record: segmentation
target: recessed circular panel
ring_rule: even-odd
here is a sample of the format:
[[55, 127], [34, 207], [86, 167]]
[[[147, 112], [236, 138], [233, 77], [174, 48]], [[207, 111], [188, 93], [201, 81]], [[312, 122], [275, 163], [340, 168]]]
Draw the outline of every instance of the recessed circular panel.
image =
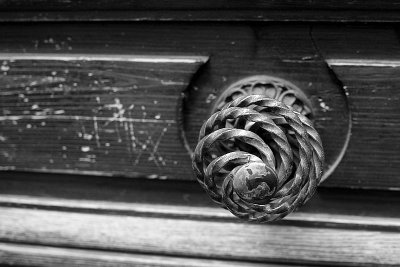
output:
[[278, 78], [265, 75], [258, 75], [242, 79], [228, 86], [216, 100], [210, 114], [222, 109], [225, 105], [238, 97], [246, 95], [262, 95], [279, 100], [310, 119], [321, 136], [326, 156], [322, 180], [326, 179], [333, 171], [339, 163], [345, 152], [349, 141], [351, 124], [349, 111], [345, 94], [337, 93], [329, 98], [323, 97], [316, 92], [304, 91], [292, 83], [283, 79]]

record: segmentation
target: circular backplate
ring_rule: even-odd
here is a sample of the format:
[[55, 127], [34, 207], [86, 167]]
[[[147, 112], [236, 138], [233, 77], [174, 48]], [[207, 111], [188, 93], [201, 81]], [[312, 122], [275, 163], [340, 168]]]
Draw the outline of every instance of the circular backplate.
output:
[[351, 124], [350, 115], [347, 102], [347, 98], [340, 88], [339, 92], [332, 94], [331, 89], [324, 91], [313, 91], [309, 89], [315, 86], [310, 86], [304, 90], [290, 82], [280, 78], [264, 75], [258, 75], [245, 78], [231, 84], [224, 89], [218, 98], [215, 99], [213, 108], [210, 111], [210, 115], [221, 109], [229, 102], [240, 96], [247, 95], [262, 95], [279, 100], [288, 105], [293, 107], [293, 109], [309, 118], [313, 122], [314, 126], [319, 133], [321, 137], [325, 153], [325, 168], [322, 181], [330, 175], [339, 163], [345, 152], [349, 141]]
[[229, 86], [220, 96], [215, 102], [214, 108], [212, 109], [212, 113], [222, 109], [225, 105], [240, 96], [253, 95], [263, 95], [267, 97], [276, 99], [291, 107], [296, 111], [304, 115], [312, 120], [312, 112], [311, 103], [300, 89], [293, 84], [285, 80], [269, 76], [261, 75], [243, 79]]

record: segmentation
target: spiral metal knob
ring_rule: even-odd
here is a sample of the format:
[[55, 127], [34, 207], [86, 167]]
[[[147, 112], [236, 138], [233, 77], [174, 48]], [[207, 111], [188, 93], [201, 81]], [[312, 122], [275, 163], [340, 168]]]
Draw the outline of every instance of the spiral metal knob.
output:
[[263, 222], [281, 219], [306, 202], [314, 193], [321, 179], [323, 169], [324, 155], [321, 139], [309, 119], [277, 100], [268, 98], [261, 95], [250, 95], [237, 98], [215, 113], [204, 123], [200, 131], [199, 141], [193, 156], [193, 168], [199, 182], [211, 197], [215, 201], [235, 215], [246, 220]]

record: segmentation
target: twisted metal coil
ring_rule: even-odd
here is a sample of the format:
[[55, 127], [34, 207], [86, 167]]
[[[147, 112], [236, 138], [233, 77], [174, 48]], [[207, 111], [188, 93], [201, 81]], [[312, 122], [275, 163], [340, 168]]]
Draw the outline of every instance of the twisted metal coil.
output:
[[304, 116], [277, 100], [258, 95], [240, 97], [230, 102], [223, 108], [211, 116], [203, 125], [200, 131], [199, 141], [193, 156], [193, 168], [199, 182], [211, 197], [215, 201], [238, 217], [246, 220], [263, 222], [281, 219], [306, 202], [314, 193], [321, 179], [323, 169], [324, 155], [321, 139], [309, 120]]

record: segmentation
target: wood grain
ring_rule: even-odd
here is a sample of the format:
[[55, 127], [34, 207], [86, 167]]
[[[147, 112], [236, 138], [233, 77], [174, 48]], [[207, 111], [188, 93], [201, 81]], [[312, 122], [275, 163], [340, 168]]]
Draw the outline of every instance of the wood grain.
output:
[[[111, 55], [71, 54], [67, 55], [59, 54], [0, 54], [3, 73], [0, 77], [0, 82], [3, 86], [0, 95], [0, 105], [2, 109], [0, 117], [1, 132], [0, 159], [2, 169], [15, 169], [37, 171], [64, 172], [81, 172], [89, 174], [160, 177], [164, 179], [174, 174], [181, 164], [189, 165], [188, 153], [180, 140], [180, 115], [176, 112], [181, 109], [183, 92], [200, 66], [207, 61], [206, 57]], [[191, 175], [188, 170], [185, 175]]]
[[400, 9], [400, 1], [383, 0], [379, 1], [375, 1], [371, 0], [363, 1], [358, 0], [354, 1], [330, 0], [319, 0], [315, 1], [299, 0], [266, 1], [258, 0], [250, 2], [243, 0], [236, 0], [232, 1], [222, 0], [215, 1], [207, 0], [198, 2], [194, 0], [186, 1], [167, 0], [162, 2], [153, 0], [143, 1], [144, 0], [128, 1], [105, 0], [95, 1], [78, 1], [80, 0], [68, 1], [57, 0], [55, 1], [44, 0], [24, 1], [18, 0], [16, 1], [6, 0], [1, 2], [0, 6], [2, 10], [17, 10], [21, 11], [32, 10], [89, 10], [96, 10], [109, 9], [113, 10], [136, 9], [144, 9], [148, 10], [155, 9], [179, 9], [189, 9], [193, 10], [200, 9], [206, 10], [211, 9], [293, 9], [309, 9], [318, 10], [322, 9], [335, 10], [372, 10], [376, 9], [383, 10]]
[[103, 249], [109, 250], [164, 254], [174, 256], [206, 257], [220, 259], [259, 261], [265, 262], [276, 261], [313, 264], [362, 265], [380, 265], [395, 266], [400, 264], [398, 256], [400, 252], [398, 244], [400, 240], [400, 232], [388, 232], [342, 229], [252, 224], [164, 218], [115, 215], [86, 214], [70, 212], [36, 210], [13, 208], [0, 208], [0, 240], [10, 242], [18, 242], [57, 246], [70, 246], [80, 248]]
[[[57, 210], [109, 214], [119, 214], [141, 216], [155, 216], [160, 217], [210, 220], [238, 222], [238, 219], [226, 210], [219, 207], [208, 207], [164, 204], [153, 204], [114, 202], [105, 201], [75, 200], [58, 198], [18, 196], [8, 195], [0, 195], [0, 206], [32, 208], [37, 208], [51, 210]], [[284, 218], [282, 222], [271, 224], [284, 225], [293, 225], [344, 228], [357, 229], [362, 229], [386, 231], [400, 231], [400, 218], [394, 217], [382, 217], [363, 215], [332, 214], [328, 213], [308, 212], [297, 211]]]
[[[108, 213], [138, 214], [146, 211], [141, 207], [149, 207], [148, 213], [166, 205], [173, 207], [162, 212], [166, 216], [177, 216], [175, 207], [179, 207], [183, 217], [188, 216], [198, 217], [211, 215], [207, 218], [230, 218], [230, 220], [237, 221], [229, 212], [220, 209], [204, 192], [196, 182], [169, 180], [132, 179], [100, 177], [93, 177], [78, 175], [62, 175], [39, 173], [2, 172], [0, 190], [2, 197], [1, 206], [24, 207], [71, 210], [95, 210], [98, 206], [99, 212]], [[298, 211], [305, 214], [303, 218], [307, 216], [316, 220], [315, 214], [330, 214], [333, 221], [340, 217], [349, 216], [376, 218], [400, 218], [400, 197], [397, 192], [385, 191], [325, 188], [318, 188], [317, 192], [309, 202]], [[364, 222], [364, 227], [373, 226], [370, 222]], [[297, 219], [294, 213], [294, 220], [301, 222], [302, 218]], [[218, 212], [216, 216], [212, 215], [216, 209]], [[309, 219], [303, 219], [310, 223]], [[328, 220], [328, 224], [333, 222]], [[211, 213], [207, 212], [211, 209]]]
[[127, 267], [131, 266], [152, 267], [171, 266], [194, 267], [223, 266], [221, 267], [236, 266], [240, 266], [259, 267], [263, 266], [270, 267], [284, 267], [288, 265], [275, 264], [257, 263], [234, 261], [227, 261], [208, 259], [193, 258], [162, 256], [141, 254], [112, 252], [66, 248], [62, 248], [43, 246], [36, 246], [20, 244], [0, 243], [0, 264], [4, 264], [14, 266], [42, 266], [44, 267], [63, 266], [67, 267], [72, 266], [112, 266]]
[[400, 22], [399, 10], [393, 9], [384, 10], [374, 9], [367, 10], [323, 9], [284, 9], [223, 9], [223, 10], [215, 8], [206, 10], [198, 9], [167, 10], [163, 9], [158, 10], [154, 9], [142, 10], [89, 10], [77, 10], [72, 12], [60, 11], [12, 11], [2, 12], [0, 19], [1, 22], [84, 22], [90, 21], [117, 22], [152, 22], [156, 21], [163, 22], [179, 21], [192, 22], [240, 22], [244, 23], [251, 22], [280, 22], [285, 23], [289, 22], [296, 23], [302, 22], [315, 23], [327, 22], [350, 23], [367, 22], [382, 23], [396, 23]]
[[[342, 164], [343, 169], [338, 168], [337, 173], [338, 177], [333, 181], [327, 181], [336, 184], [345, 182], [348, 186], [357, 187], [359, 186], [364, 187], [396, 189], [400, 187], [399, 171], [397, 169], [400, 163], [400, 95], [397, 93], [400, 74], [400, 66], [395, 67], [389, 66], [383, 62], [382, 66], [373, 66], [364, 61], [362, 66], [357, 66], [357, 64], [342, 65], [343, 62], [337, 61], [330, 64], [333, 69], [348, 91], [353, 117], [353, 126], [352, 131], [353, 137], [350, 142], [347, 153], [355, 156], [357, 155], [364, 160], [356, 160], [356, 157], [351, 158], [345, 157]], [[349, 181], [344, 182], [346, 176], [350, 176], [354, 179], [350, 185]], [[363, 180], [366, 176], [371, 177], [366, 184]], [[373, 111], [370, 110], [373, 105]], [[379, 61], [373, 63], [379, 63]]]
[[19, 0], [15, 1], [8, 0], [0, 2], [0, 10], [3, 11], [0, 21], [244, 21], [268, 22], [272, 21], [289, 22], [327, 22], [399, 22], [399, 1], [382, 0], [352, 1], [328, 0], [308, 1], [304, 0], [266, 1], [257, 0], [249, 2], [242, 0], [228, 1], [224, 0], [214, 1], [207, 0], [203, 1], [178, 1], [174, 0], [162, 1], [118, 1], [114, 0], [88, 1], [64, 1], [60, 0], [54, 1], [45, 0], [25, 1]]
[[[398, 168], [400, 161], [400, 95], [398, 91], [399, 87], [400, 67], [400, 45], [397, 38], [397, 33], [394, 29], [386, 28], [371, 29], [364, 27], [344, 27], [342, 31], [326, 27], [314, 29], [314, 38], [325, 60], [345, 89], [348, 97], [352, 120], [351, 136], [348, 148], [334, 179], [326, 181], [327, 185], [339, 186], [344, 183], [350, 187], [375, 188], [398, 190], [400, 186], [399, 172]], [[376, 34], [380, 35], [380, 42], [374, 42], [372, 37]], [[352, 177], [351, 181], [346, 177]]]

